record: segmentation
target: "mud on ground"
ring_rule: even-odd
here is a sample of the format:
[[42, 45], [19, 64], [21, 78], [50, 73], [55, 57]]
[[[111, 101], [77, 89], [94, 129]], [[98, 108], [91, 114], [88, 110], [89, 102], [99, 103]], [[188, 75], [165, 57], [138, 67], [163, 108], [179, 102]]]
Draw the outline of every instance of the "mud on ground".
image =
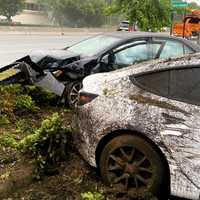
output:
[[[36, 180], [34, 174], [35, 167], [32, 155], [20, 152], [13, 147], [13, 141], [8, 138], [3, 142], [6, 143], [2, 145], [2, 139], [6, 133], [6, 135], [11, 135], [16, 141], [25, 137], [35, 129], [39, 128], [41, 126], [41, 122], [49, 116], [56, 112], [61, 116], [65, 127], [69, 127], [73, 113], [68, 109], [62, 103], [58, 104], [56, 98], [54, 97], [47, 99], [43, 93], [41, 96], [35, 94], [36, 90], [28, 91], [28, 96], [30, 94], [38, 109], [33, 112], [28, 112], [25, 110], [16, 110], [13, 108], [14, 98], [16, 98], [18, 89], [14, 88], [10, 88], [1, 90], [0, 104], [5, 106], [5, 108], [0, 107], [0, 200], [80, 200], [84, 199], [84, 194], [89, 195], [97, 194], [97, 196], [91, 197], [91, 200], [116, 199], [110, 190], [111, 189], [105, 187], [96, 169], [90, 167], [82, 158], [77, 151], [75, 146], [73, 145], [73, 141], [70, 141], [70, 146], [68, 149], [67, 157], [59, 166], [54, 173], [44, 175], [40, 180]], [[23, 95], [27, 90], [23, 90]], [[11, 94], [6, 94], [10, 92], [11, 90]]]

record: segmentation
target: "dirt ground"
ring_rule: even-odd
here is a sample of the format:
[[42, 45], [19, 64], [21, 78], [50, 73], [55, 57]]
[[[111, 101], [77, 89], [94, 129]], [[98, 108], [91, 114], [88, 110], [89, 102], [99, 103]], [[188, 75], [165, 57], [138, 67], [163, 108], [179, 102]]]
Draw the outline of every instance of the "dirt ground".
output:
[[[116, 193], [112, 188], [105, 186], [97, 170], [86, 163], [78, 152], [73, 140], [73, 132], [69, 131], [67, 141], [65, 158], [61, 161], [49, 171], [38, 178], [36, 175], [36, 159], [32, 154], [19, 151], [16, 147], [16, 143], [33, 134], [35, 130], [39, 130], [43, 121], [58, 112], [64, 130], [70, 130], [71, 120], [73, 116], [73, 112], [69, 109], [66, 106], [63, 102], [59, 102], [56, 97], [44, 92], [42, 92], [36, 88], [29, 88], [29, 89], [17, 86], [5, 88], [0, 86], [0, 169], [0, 200], [117, 200], [129, 200], [131, 199]], [[19, 109], [19, 106], [24, 106], [23, 109]], [[35, 106], [34, 113], [31, 109]], [[155, 198], [151, 198], [151, 200], [155, 200]]]
[[[41, 126], [41, 122], [49, 116], [56, 112], [62, 117], [62, 122], [66, 128], [70, 127], [72, 117], [73, 113], [68, 109], [62, 103], [58, 105], [56, 101], [45, 100], [45, 98], [34, 94], [32, 97], [39, 109], [36, 113], [27, 112], [23, 112], [19, 110], [12, 110], [13, 103], [12, 99], [15, 94], [10, 88], [12, 95], [6, 90], [1, 90], [0, 102], [5, 108], [0, 107], [0, 200], [80, 200], [85, 199], [84, 194], [92, 196], [88, 200], [116, 199], [109, 188], [105, 187], [96, 169], [90, 167], [82, 158], [77, 151], [73, 143], [72, 137], [70, 137], [69, 145], [67, 149], [66, 159], [58, 165], [57, 169], [50, 173], [42, 176], [40, 180], [35, 179], [35, 168], [33, 156], [26, 153], [22, 153], [12, 147], [13, 140], [6, 139], [6, 147], [2, 146], [2, 139], [5, 134], [10, 135], [17, 141], [25, 137], [35, 129], [39, 128]], [[101, 196], [95, 196], [96, 193]], [[40, 102], [42, 98], [42, 103]]]
[[32, 174], [31, 160], [27, 159], [24, 159], [14, 164], [11, 168], [7, 166], [7, 171], [9, 168], [10, 174], [9, 181], [9, 185], [3, 199], [8, 200], [40, 200], [38, 199], [45, 200], [81, 200], [81, 193], [92, 191], [105, 191], [106, 189], [102, 184], [101, 180], [94, 169], [90, 168], [82, 159], [77, 153], [72, 151], [66, 161], [61, 164], [57, 173], [53, 175], [43, 177], [43, 179], [39, 181], [34, 180], [31, 176]]

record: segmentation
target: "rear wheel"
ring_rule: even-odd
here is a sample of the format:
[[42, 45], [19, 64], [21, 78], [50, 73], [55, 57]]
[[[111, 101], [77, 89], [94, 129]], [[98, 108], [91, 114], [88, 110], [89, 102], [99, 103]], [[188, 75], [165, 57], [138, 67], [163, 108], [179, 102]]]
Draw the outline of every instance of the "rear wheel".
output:
[[[141, 137], [134, 135], [122, 135], [116, 137], [109, 142], [104, 148], [100, 156], [100, 160], [99, 165], [101, 175], [106, 183], [112, 186], [118, 192], [133, 198], [146, 198], [150, 195], [156, 196], [160, 200], [162, 194], [165, 189], [163, 186], [165, 174], [165, 167], [162, 158], [152, 145], [147, 141]], [[163, 200], [166, 198], [162, 197]]]

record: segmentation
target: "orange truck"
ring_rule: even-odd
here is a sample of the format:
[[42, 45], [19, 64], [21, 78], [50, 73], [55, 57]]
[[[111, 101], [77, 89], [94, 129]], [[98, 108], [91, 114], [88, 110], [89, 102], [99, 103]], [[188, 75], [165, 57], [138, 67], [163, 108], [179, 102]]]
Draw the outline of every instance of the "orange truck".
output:
[[193, 10], [191, 14], [185, 16], [182, 23], [175, 23], [173, 26], [173, 31], [172, 29], [173, 35], [183, 37], [188, 37], [195, 36], [200, 33], [200, 10]]

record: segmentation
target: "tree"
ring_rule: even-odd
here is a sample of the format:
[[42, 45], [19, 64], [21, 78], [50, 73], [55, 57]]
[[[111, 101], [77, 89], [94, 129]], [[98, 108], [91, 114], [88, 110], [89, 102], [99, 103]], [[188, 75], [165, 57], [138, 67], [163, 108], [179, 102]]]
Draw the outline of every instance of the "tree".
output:
[[6, 17], [8, 21], [12, 21], [11, 17], [15, 16], [17, 13], [23, 9], [24, 1], [25, 0], [0, 0], [0, 15], [2, 15]]
[[52, 12], [53, 16], [57, 22], [61, 25], [66, 25], [74, 27], [95, 26], [100, 26], [103, 24], [104, 20], [103, 9], [104, 11], [105, 1], [103, 0], [52, 0], [40, 0], [40, 3], [44, 5], [47, 9], [47, 10]]
[[146, 31], [150, 30], [153, 31], [157, 31], [161, 29], [165, 26], [169, 26], [170, 24], [170, 19], [171, 7], [170, 0], [114, 0], [113, 2], [112, 0], [112, 5], [107, 9], [107, 13], [109, 14], [118, 13], [123, 13], [128, 20], [132, 23], [134, 23], [138, 25], [139, 26], [141, 30]]
[[200, 7], [197, 3], [193, 2], [191, 2], [190, 4], [189, 2], [189, 7], [192, 9], [200, 9]]

